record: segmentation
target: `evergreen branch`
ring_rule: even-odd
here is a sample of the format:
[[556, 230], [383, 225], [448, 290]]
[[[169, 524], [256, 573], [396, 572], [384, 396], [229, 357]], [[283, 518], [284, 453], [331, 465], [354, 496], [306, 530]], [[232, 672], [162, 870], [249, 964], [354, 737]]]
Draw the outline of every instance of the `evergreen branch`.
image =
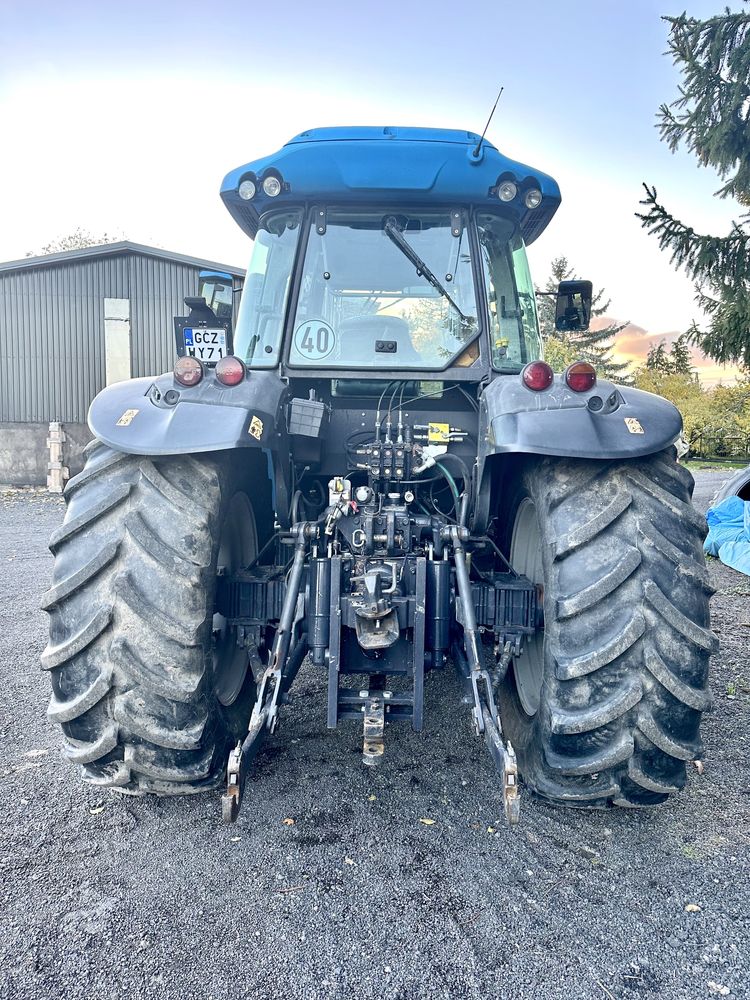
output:
[[701, 165], [714, 168], [725, 183], [716, 194], [722, 198], [733, 196], [745, 204], [750, 203], [750, 134], [747, 126], [750, 114], [750, 14], [744, 12], [732, 14], [727, 7], [726, 12], [703, 21], [683, 15], [663, 18], [670, 26], [668, 52], [684, 77], [677, 99], [660, 107], [658, 117], [661, 136], [673, 153], [682, 144], [695, 155]]
[[739, 285], [750, 281], [750, 237], [736, 221], [727, 237], [720, 237], [700, 235], [670, 214], [664, 206], [659, 203], [656, 189], [643, 184], [647, 196], [639, 202], [647, 211], [635, 214], [649, 233], [656, 236], [661, 250], [670, 251], [672, 264], [685, 269], [691, 279], [698, 283]]
[[[726, 8], [723, 13], [701, 21], [686, 14], [663, 18], [669, 25], [668, 52], [681, 75], [677, 98], [659, 108], [658, 119], [661, 136], [673, 153], [683, 144], [703, 167], [712, 167], [724, 183], [715, 195], [722, 198], [733, 196], [744, 206], [750, 206], [750, 15], [745, 8], [737, 14]], [[745, 213], [724, 238], [699, 234], [672, 215], [658, 200], [656, 189], [644, 185], [646, 196], [640, 203], [646, 210], [636, 214], [645, 229], [657, 238], [660, 248], [670, 253], [672, 264], [685, 270], [694, 283], [696, 302], [706, 316], [707, 328], [692, 325], [686, 338], [719, 363], [738, 363], [750, 368], [750, 235], [744, 227], [750, 224], [750, 217]], [[650, 354], [651, 366], [660, 370], [685, 362], [685, 344], [680, 340], [669, 357], [662, 344]]]

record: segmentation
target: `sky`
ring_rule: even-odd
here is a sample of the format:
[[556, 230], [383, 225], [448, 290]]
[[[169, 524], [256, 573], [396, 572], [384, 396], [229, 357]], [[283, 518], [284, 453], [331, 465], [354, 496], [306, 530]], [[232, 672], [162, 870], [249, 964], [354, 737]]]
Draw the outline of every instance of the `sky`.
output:
[[[618, 355], [638, 362], [653, 342], [671, 341], [698, 318], [691, 282], [675, 270], [635, 217], [644, 181], [656, 187], [666, 207], [698, 231], [724, 235], [741, 212], [736, 204], [712, 198], [720, 180], [685, 151], [673, 155], [659, 137], [655, 118], [659, 105], [677, 97], [678, 73], [665, 53], [668, 30], [660, 15], [682, 12], [701, 18], [723, 12], [726, 0], [628, 0], [540, 0], [528, 5], [507, 0], [336, 2], [247, 3], [234, 0], [129, 0], [35, 0], [31, 17], [27, 0], [0, 0], [0, 261], [18, 259], [79, 227], [232, 265], [246, 266], [251, 246], [218, 199], [221, 180], [230, 169], [275, 150], [300, 130], [325, 125], [414, 125], [482, 130], [500, 85], [505, 88], [487, 136], [503, 153], [553, 175], [560, 184], [564, 202], [549, 227], [529, 251], [536, 284], [545, 284], [551, 259], [563, 255], [611, 299], [608, 318], [630, 324], [617, 341]], [[695, 355], [701, 377], [709, 383], [735, 374]]]

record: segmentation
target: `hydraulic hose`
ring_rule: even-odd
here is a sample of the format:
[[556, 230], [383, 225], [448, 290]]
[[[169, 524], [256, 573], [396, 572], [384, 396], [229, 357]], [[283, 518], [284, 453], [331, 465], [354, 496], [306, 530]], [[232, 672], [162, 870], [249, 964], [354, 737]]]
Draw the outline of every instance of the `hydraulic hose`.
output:
[[459, 456], [450, 452], [448, 452], [441, 456], [441, 461], [453, 460], [459, 465], [464, 481], [464, 488], [466, 489], [471, 487], [471, 474], [467, 465]]
[[442, 463], [438, 461], [434, 464], [440, 471], [448, 483], [453, 499], [456, 516], [458, 516], [459, 506], [460, 500], [456, 482], [449, 471]]

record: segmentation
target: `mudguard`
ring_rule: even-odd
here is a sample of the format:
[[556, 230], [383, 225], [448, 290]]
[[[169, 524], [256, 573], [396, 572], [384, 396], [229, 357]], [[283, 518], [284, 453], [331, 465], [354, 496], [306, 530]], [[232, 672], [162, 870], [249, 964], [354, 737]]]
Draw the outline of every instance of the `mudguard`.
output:
[[482, 395], [480, 406], [480, 459], [503, 453], [526, 453], [553, 456], [598, 459], [636, 458], [657, 452], [676, 442], [682, 428], [682, 418], [676, 407], [662, 397], [602, 380], [590, 391], [581, 393], [570, 390], [561, 376], [557, 375], [551, 389], [539, 392], [529, 390], [517, 376], [503, 376], [492, 382]]
[[252, 371], [240, 385], [225, 388], [209, 371], [200, 384], [190, 388], [179, 386], [171, 372], [155, 378], [140, 378], [111, 385], [97, 395], [89, 408], [88, 423], [93, 434], [113, 449], [137, 455], [173, 455], [249, 447], [273, 450], [286, 449], [286, 424], [282, 413], [287, 387], [275, 374]]

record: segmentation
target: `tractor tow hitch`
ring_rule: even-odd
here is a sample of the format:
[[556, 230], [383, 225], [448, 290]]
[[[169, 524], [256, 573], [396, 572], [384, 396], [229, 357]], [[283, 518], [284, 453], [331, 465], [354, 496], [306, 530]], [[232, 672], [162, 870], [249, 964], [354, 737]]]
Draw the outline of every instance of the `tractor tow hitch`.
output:
[[[518, 574], [499, 574], [471, 582], [466, 546], [475, 542], [461, 523], [440, 527], [420, 521], [419, 530], [435, 531], [444, 557], [438, 560], [418, 552], [410, 562], [396, 555], [377, 557], [335, 551], [341, 540], [326, 541], [327, 557], [318, 554], [323, 521], [296, 523], [280, 537], [295, 548], [278, 613], [278, 622], [246, 733], [229, 754], [226, 769], [226, 791], [222, 798], [222, 819], [234, 823], [240, 810], [250, 763], [278, 724], [280, 709], [308, 651], [313, 664], [328, 667], [328, 726], [333, 729], [341, 719], [363, 723], [363, 763], [373, 767], [383, 760], [385, 724], [409, 720], [416, 732], [422, 729], [424, 672], [428, 659], [443, 661], [452, 644], [449, 630], [439, 628], [447, 614], [451, 554], [455, 573], [455, 617], [462, 630], [454, 630], [453, 659], [466, 685], [475, 733], [484, 738], [500, 777], [505, 815], [511, 825], [519, 821], [520, 804], [516, 755], [510, 742], [504, 739], [495, 696], [512, 658], [520, 656], [523, 638], [537, 629], [538, 611], [534, 586]], [[219, 606], [230, 613], [225, 616], [246, 628], [256, 628], [258, 612], [270, 608], [270, 601], [260, 602], [255, 591], [267, 583], [261, 575], [257, 582], [249, 569], [224, 579]], [[387, 531], [372, 531], [373, 543], [399, 548], [408, 514], [401, 506], [383, 507]], [[364, 651], [360, 662], [370, 683], [359, 688], [340, 687], [342, 673], [352, 673], [354, 647]], [[491, 630], [495, 637], [494, 666], [485, 665], [482, 632]], [[409, 679], [412, 689], [387, 689], [387, 675]], [[408, 632], [408, 656], [400, 644]], [[343, 650], [350, 659], [342, 671]]]
[[[463, 618], [463, 644], [455, 643], [453, 651], [455, 662], [465, 679], [469, 682], [473, 704], [472, 713], [476, 733], [483, 736], [501, 778], [504, 810], [508, 824], [516, 825], [520, 817], [520, 803], [516, 754], [510, 742], [503, 739], [502, 729], [495, 700], [493, 681], [488, 671], [484, 668], [480, 657], [476, 617], [464, 545], [466, 531], [456, 524], [447, 529], [448, 537], [453, 549], [458, 594]], [[503, 660], [508, 660], [501, 669], [506, 669], [511, 655], [511, 649], [507, 643]]]
[[391, 692], [367, 691], [360, 693], [366, 696], [364, 707], [364, 728], [363, 763], [370, 766], [376, 765], [381, 762], [384, 752], [384, 744], [383, 740], [385, 720], [384, 701], [391, 696]]

